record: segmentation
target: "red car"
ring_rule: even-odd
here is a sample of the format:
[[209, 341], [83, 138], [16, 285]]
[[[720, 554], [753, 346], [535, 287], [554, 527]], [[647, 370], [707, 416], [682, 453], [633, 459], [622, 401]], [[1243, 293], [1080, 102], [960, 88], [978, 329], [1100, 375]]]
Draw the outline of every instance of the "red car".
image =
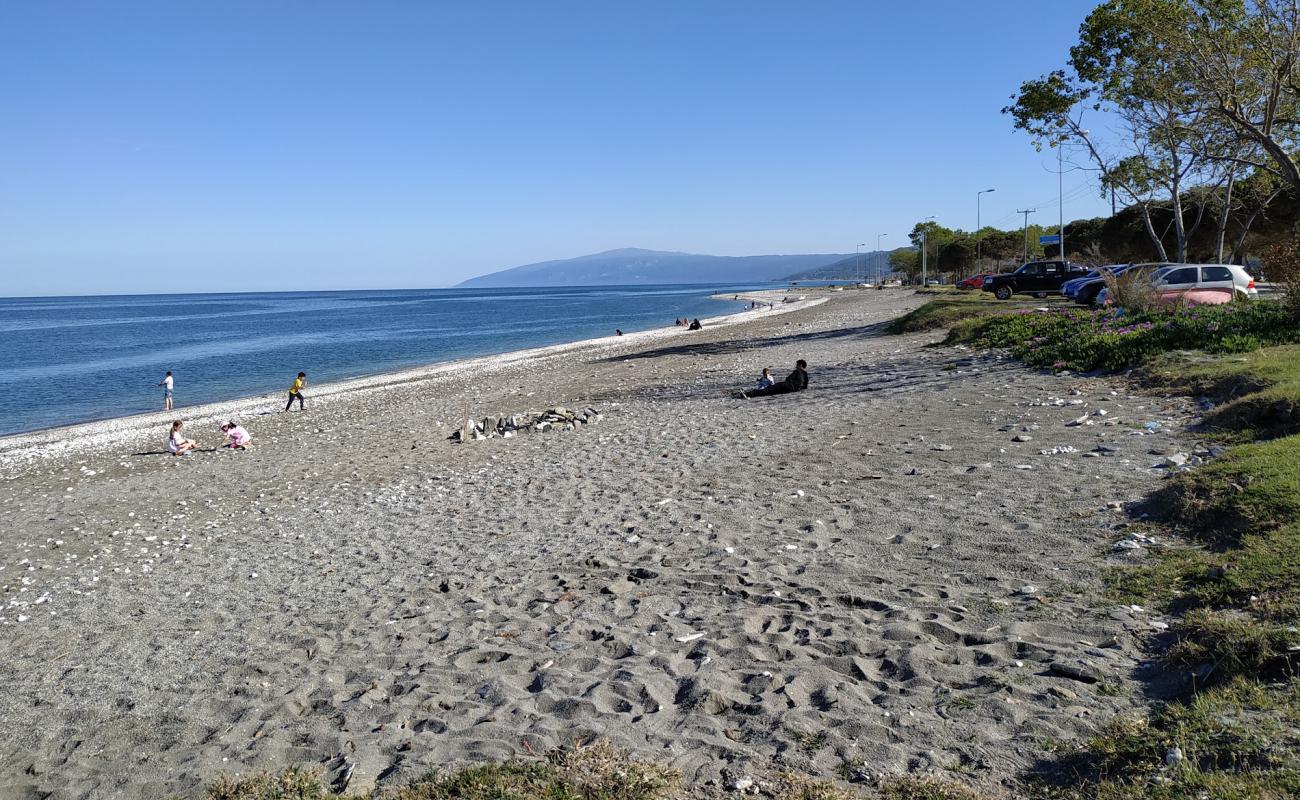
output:
[[957, 282], [956, 287], [960, 289], [978, 289], [982, 288], [984, 278], [994, 273], [982, 273]]

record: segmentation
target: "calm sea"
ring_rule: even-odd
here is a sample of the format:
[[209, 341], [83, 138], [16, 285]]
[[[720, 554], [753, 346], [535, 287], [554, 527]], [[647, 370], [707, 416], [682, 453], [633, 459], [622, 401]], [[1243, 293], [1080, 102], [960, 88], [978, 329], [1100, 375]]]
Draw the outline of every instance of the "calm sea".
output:
[[399, 368], [596, 337], [669, 325], [676, 318], [714, 316], [739, 310], [746, 304], [708, 299], [716, 291], [738, 291], [745, 287], [692, 285], [534, 289], [476, 289], [172, 295], [0, 299], [0, 434], [162, 409], [162, 389], [156, 385], [170, 369], [174, 374], [176, 408], [286, 389], [297, 371], [306, 371], [314, 383], [382, 373]]

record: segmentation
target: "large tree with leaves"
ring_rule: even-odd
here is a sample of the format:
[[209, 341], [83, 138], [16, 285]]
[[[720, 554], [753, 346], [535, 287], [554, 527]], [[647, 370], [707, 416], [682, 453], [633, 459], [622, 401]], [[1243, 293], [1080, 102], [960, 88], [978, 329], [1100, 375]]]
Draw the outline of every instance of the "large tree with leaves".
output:
[[[1159, 204], [1169, 207], [1176, 260], [1185, 260], [1188, 240], [1204, 215], [1186, 213], [1183, 203], [1185, 190], [1195, 183], [1219, 183], [1224, 179], [1208, 146], [1217, 140], [1206, 136], [1204, 118], [1207, 113], [1159, 43], [1155, 21], [1168, 15], [1179, 16], [1186, 5], [1185, 0], [1112, 0], [1097, 7], [1081, 24], [1079, 41], [1070, 51], [1068, 68], [1025, 83], [1004, 112], [1012, 116], [1017, 127], [1031, 134], [1037, 146], [1061, 147], [1070, 142], [1080, 145], [1100, 174], [1102, 189], [1114, 189], [1139, 209], [1156, 258], [1167, 259], [1163, 230], [1158, 230], [1151, 211]], [[1085, 129], [1084, 115], [1091, 111], [1107, 111], [1120, 121], [1119, 134], [1110, 141]]]
[[1276, 174], [1300, 194], [1300, 159], [1296, 158], [1300, 142], [1300, 3], [1295, 0], [1181, 0], [1170, 15], [1143, 15], [1144, 29], [1177, 68], [1178, 77], [1195, 99], [1197, 107], [1249, 148], [1231, 156], [1234, 161]]

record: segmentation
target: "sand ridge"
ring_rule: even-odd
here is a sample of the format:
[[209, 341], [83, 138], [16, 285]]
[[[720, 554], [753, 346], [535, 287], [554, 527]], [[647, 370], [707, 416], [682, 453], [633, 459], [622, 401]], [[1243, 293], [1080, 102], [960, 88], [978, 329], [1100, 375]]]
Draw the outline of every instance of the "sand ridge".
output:
[[[88, 451], [27, 467], [0, 484], [0, 604], [0, 651], [0, 670], [14, 678], [0, 701], [0, 797], [140, 797], [193, 792], [214, 775], [308, 763], [352, 772], [353, 787], [412, 778], [432, 766], [539, 752], [571, 740], [605, 739], [680, 767], [692, 781], [788, 767], [821, 775], [942, 771], [991, 787], [1042, 758], [1047, 743], [1085, 735], [1110, 714], [1139, 706], [1140, 644], [1160, 623], [1141, 610], [1097, 606], [1100, 573], [1123, 520], [1106, 503], [1140, 496], [1161, 480], [1151, 451], [1182, 447], [1188, 403], [1135, 395], [1117, 381], [1043, 375], [996, 356], [927, 347], [935, 335], [882, 336], [882, 323], [922, 300], [900, 291], [840, 293], [819, 306], [683, 338], [643, 342], [340, 395], [305, 412], [250, 418], [255, 449], [174, 459]], [[600, 407], [606, 419], [581, 429], [459, 445], [444, 441], [461, 417], [584, 403]], [[799, 356], [812, 362], [810, 392], [749, 402], [728, 396], [768, 365], [782, 376]], [[1097, 685], [1061, 677], [1050, 665], [1083, 661], [1106, 681]], [[1132, 426], [1159, 420], [1160, 433], [1135, 436]], [[1092, 425], [1065, 425], [1102, 409]]]

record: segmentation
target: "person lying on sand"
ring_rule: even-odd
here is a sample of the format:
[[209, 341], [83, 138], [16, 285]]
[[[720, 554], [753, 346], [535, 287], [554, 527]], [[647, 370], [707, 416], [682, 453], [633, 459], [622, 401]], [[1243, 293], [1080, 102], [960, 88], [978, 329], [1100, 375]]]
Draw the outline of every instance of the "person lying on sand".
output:
[[746, 392], [742, 391], [739, 396], [743, 398], [760, 397], [802, 391], [808, 387], [807, 363], [804, 359], [799, 359], [793, 372], [782, 381], [766, 388], [753, 390]]
[[251, 443], [251, 438], [246, 429], [232, 421], [222, 425], [221, 429], [225, 435], [225, 438], [222, 446], [231, 449], [245, 450]]
[[181, 434], [181, 430], [183, 426], [183, 421], [177, 420], [172, 423], [167, 440], [166, 448], [168, 452], [175, 456], [183, 455], [198, 447], [198, 442], [185, 438]]
[[757, 382], [757, 389], [765, 389], [775, 385], [775, 380], [771, 375], [770, 368], [764, 367], [761, 375]]

